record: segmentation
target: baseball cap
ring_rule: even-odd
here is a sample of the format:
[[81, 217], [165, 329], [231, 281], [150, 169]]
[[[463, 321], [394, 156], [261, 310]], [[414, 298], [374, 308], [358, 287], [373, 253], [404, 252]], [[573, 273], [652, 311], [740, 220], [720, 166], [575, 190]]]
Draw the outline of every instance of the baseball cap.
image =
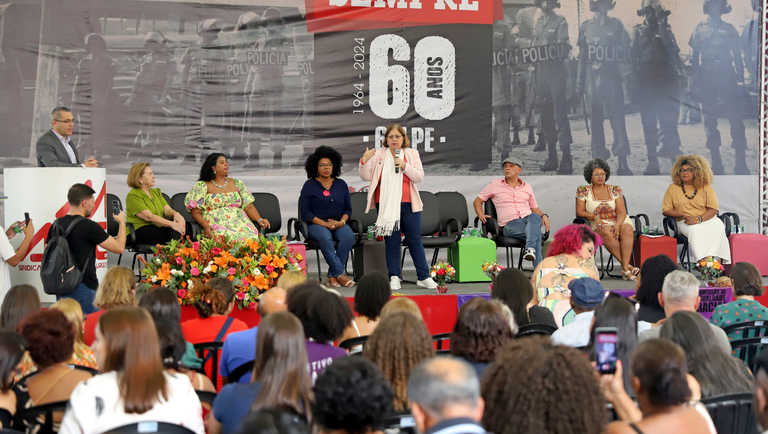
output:
[[510, 163], [516, 165], [517, 165], [522, 168], [522, 164], [520, 159], [516, 157], [507, 157], [502, 163], [502, 169], [506, 163]]
[[602, 301], [605, 295], [605, 291], [599, 281], [591, 278], [579, 278], [570, 282], [568, 286], [571, 292], [571, 296], [573, 303], [584, 307], [593, 308], [599, 305]]

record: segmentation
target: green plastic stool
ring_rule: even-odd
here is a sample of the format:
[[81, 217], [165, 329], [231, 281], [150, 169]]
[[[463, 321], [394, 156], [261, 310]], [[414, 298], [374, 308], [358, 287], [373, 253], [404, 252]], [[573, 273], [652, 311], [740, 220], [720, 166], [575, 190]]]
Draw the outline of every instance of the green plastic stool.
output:
[[455, 282], [489, 282], [492, 280], [483, 274], [482, 266], [485, 261], [496, 261], [496, 246], [495, 242], [489, 239], [480, 237], [462, 237], [457, 244], [457, 246], [451, 248], [453, 256], [454, 264], [452, 264], [456, 270]]

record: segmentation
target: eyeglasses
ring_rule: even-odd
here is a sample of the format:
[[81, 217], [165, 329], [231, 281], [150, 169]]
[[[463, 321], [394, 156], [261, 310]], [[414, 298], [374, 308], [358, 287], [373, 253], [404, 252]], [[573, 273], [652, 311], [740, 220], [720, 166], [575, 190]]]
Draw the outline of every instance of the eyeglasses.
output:
[[75, 121], [73, 117], [72, 119], [66, 120], [54, 119], [54, 121], [64, 123], [70, 125], [74, 125], [75, 123]]
[[399, 134], [397, 135], [391, 135], [387, 136], [388, 139], [393, 140], [399, 139], [403, 138], [403, 136]]
[[324, 168], [331, 167], [334, 165], [331, 163], [321, 163], [320, 165], [319, 163], [319, 168]]
[[679, 173], [682, 174], [688, 173], [692, 173], [693, 171], [693, 169], [689, 168], [687, 169], [680, 169]]
[[593, 177], [606, 177], [606, 173], [593, 173]]

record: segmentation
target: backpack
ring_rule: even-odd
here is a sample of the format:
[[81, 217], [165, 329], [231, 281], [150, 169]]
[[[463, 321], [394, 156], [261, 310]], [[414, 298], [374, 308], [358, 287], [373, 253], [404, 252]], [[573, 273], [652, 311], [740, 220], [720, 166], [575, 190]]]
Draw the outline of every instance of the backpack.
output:
[[[64, 295], [72, 293], [82, 281], [85, 271], [78, 269], [66, 237], [70, 234], [77, 224], [86, 219], [81, 216], [77, 216], [63, 232], [61, 226], [55, 221], [50, 230], [51, 235], [44, 250], [40, 271], [40, 276], [45, 294]], [[87, 265], [90, 255], [85, 265]]]

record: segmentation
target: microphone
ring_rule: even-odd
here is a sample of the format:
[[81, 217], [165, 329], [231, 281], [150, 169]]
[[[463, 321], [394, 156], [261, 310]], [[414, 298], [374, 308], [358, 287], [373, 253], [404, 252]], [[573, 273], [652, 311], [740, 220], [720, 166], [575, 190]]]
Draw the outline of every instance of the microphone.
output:
[[[395, 153], [396, 160], [398, 158], [402, 158], [401, 155], [402, 151], [401, 149], [397, 149]], [[395, 173], [398, 174], [400, 173], [400, 167], [397, 165], [395, 165]]]

